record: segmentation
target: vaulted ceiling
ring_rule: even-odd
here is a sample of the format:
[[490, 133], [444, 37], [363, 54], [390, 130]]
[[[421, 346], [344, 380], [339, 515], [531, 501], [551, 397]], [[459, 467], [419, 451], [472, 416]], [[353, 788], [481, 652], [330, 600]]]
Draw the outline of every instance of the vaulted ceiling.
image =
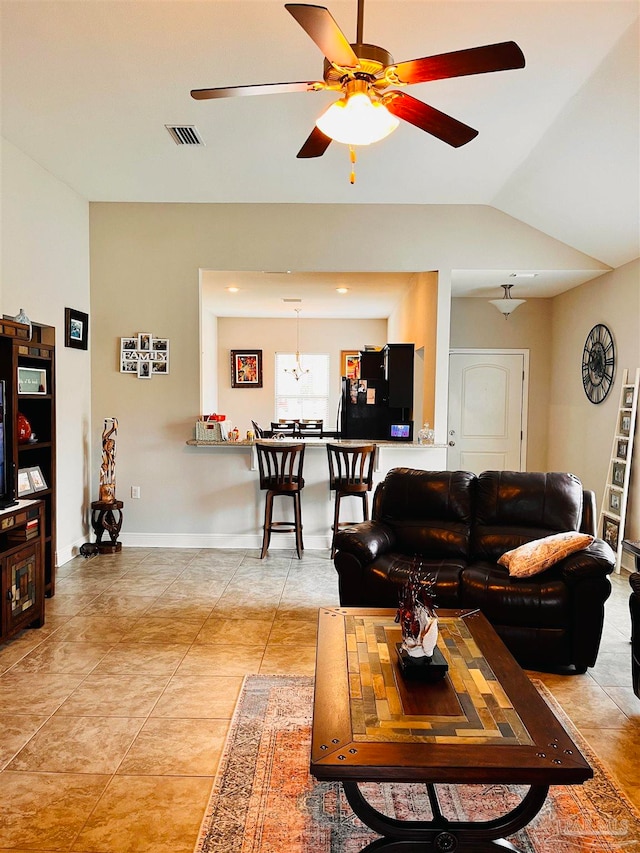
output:
[[[366, 0], [363, 41], [386, 47], [398, 61], [508, 40], [517, 41], [526, 57], [525, 69], [420, 84], [410, 87], [411, 94], [479, 130], [476, 140], [457, 150], [405, 123], [386, 140], [358, 151], [356, 184], [350, 186], [348, 149], [335, 142], [321, 159], [299, 160], [295, 155], [334, 94], [306, 92], [199, 102], [189, 97], [192, 88], [322, 79], [321, 52], [277, 0], [133, 0], [2, 0], [2, 136], [90, 201], [491, 205], [613, 268], [639, 256], [639, 226], [638, 3], [572, 0], [480, 2], [406, 0]], [[356, 0], [325, 2], [350, 41], [355, 41]], [[205, 146], [177, 146], [164, 125], [196, 125]]]

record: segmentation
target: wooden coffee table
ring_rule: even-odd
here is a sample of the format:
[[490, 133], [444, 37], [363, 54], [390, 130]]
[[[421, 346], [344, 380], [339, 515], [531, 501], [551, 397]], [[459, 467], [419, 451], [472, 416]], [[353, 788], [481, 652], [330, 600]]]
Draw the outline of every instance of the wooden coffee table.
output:
[[[450, 666], [446, 678], [432, 685], [403, 679], [396, 662], [395, 643], [401, 640], [400, 627], [394, 623], [395, 610], [381, 609], [338, 608], [320, 610], [310, 772], [319, 780], [340, 780], [350, 805], [361, 820], [382, 837], [365, 849], [393, 853], [518, 850], [504, 838], [526, 825], [541, 809], [550, 785], [580, 784], [594, 775], [590, 766], [480, 611], [451, 610], [439, 611], [439, 647]], [[441, 812], [435, 784], [519, 784], [531, 786], [520, 804], [507, 814], [489, 821], [449, 821]], [[426, 782], [432, 814], [430, 821], [403, 821], [383, 815], [367, 803], [358, 786], [358, 782]]]

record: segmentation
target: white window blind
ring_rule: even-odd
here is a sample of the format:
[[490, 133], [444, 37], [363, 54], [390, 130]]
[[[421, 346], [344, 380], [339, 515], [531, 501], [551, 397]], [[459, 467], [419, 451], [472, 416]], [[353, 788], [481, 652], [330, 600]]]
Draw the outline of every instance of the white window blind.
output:
[[275, 420], [284, 419], [296, 419], [307, 420], [320, 419], [327, 422], [329, 405], [329, 355], [320, 353], [300, 353], [300, 360], [303, 370], [309, 370], [297, 380], [291, 373], [285, 371], [296, 368], [296, 353], [275, 353]]

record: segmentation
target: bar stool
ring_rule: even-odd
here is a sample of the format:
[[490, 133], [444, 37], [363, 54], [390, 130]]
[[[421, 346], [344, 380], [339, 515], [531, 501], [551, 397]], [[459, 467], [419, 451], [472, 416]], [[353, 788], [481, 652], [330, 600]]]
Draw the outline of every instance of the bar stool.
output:
[[[260, 489], [266, 490], [265, 515], [263, 540], [260, 558], [263, 559], [267, 553], [272, 532], [279, 533], [288, 533], [295, 532], [297, 557], [301, 560], [303, 549], [300, 493], [305, 484], [302, 476], [305, 445], [301, 443], [297, 444], [265, 444], [256, 442], [259, 469]], [[273, 521], [273, 498], [280, 495], [292, 497], [294, 506], [294, 521]]]
[[340, 528], [355, 522], [339, 522], [340, 506], [341, 497], [354, 496], [361, 498], [363, 503], [363, 520], [369, 520], [368, 492], [372, 489], [373, 473], [377, 448], [375, 444], [353, 446], [339, 445], [328, 443], [327, 449], [329, 468], [329, 486], [331, 490], [336, 492], [335, 499], [334, 522], [332, 528], [331, 558], [335, 556], [335, 537]]

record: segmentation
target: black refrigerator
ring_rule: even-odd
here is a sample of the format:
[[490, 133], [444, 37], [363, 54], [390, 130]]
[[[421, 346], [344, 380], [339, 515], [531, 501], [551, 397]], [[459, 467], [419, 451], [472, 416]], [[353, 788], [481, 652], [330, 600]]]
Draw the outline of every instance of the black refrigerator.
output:
[[347, 379], [343, 377], [340, 411], [340, 425], [341, 439], [357, 439], [380, 440], [389, 438], [391, 412], [388, 405], [388, 382], [383, 379]]

